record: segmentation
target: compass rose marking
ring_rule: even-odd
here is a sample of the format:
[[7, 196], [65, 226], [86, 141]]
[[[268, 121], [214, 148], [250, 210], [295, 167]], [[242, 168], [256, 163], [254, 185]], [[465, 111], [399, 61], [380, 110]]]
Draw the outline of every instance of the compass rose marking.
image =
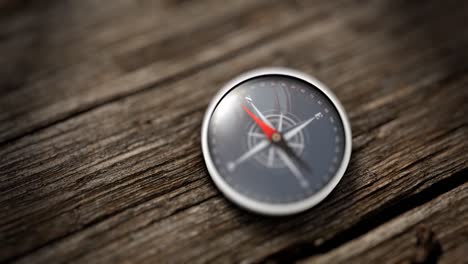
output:
[[265, 135], [261, 133], [253, 132], [248, 132], [248, 135], [253, 137], [260, 138], [265, 138]]
[[[240, 164], [260, 152], [269, 147], [267, 161], [268, 166], [273, 166], [275, 154], [277, 154], [279, 157], [297, 179], [302, 187], [307, 188], [309, 185], [302, 174], [300, 169], [296, 165], [284, 150], [280, 148], [279, 149], [275, 148], [270, 141], [271, 136], [276, 133], [281, 132], [283, 127], [283, 113], [280, 113], [276, 129], [274, 127], [271, 123], [255, 105], [250, 97], [244, 97], [250, 107], [254, 110], [255, 114], [250, 111], [245, 105], [242, 105], [243, 110], [254, 120], [261, 129], [263, 133], [249, 132], [249, 136], [253, 136], [259, 138], [265, 138], [242, 155], [236, 160], [232, 162], [228, 162], [227, 166], [228, 170], [232, 171]], [[304, 129], [309, 124], [313, 121], [323, 117], [322, 113], [318, 112], [311, 118], [293, 128], [284, 134], [284, 140], [288, 141], [294, 137]], [[291, 142], [289, 147], [297, 148], [304, 147], [300, 144]]]
[[281, 111], [278, 123], [277, 131], [280, 132], [282, 132], [283, 122], [283, 114]]

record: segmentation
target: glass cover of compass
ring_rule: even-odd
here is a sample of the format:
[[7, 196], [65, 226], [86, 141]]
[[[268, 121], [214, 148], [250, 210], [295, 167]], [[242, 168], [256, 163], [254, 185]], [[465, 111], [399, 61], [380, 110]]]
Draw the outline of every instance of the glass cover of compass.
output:
[[335, 187], [345, 172], [351, 155], [351, 132], [349, 122], [341, 104], [331, 91], [316, 79], [301, 72], [283, 68], [265, 68], [246, 73], [229, 82], [216, 96], [206, 112], [202, 129], [202, 148], [208, 171], [217, 187], [233, 202], [251, 211], [268, 215], [287, 215], [304, 211], [322, 201]]

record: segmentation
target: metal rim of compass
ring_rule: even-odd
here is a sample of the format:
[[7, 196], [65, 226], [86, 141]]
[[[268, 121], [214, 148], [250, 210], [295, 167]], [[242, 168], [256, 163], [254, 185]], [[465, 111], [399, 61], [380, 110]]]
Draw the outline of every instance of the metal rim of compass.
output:
[[[351, 155], [352, 144], [351, 127], [344, 108], [332, 91], [326, 86], [315, 78], [305, 73], [287, 68], [275, 67], [269, 67], [252, 70], [242, 74], [226, 83], [214, 97], [210, 103], [204, 117], [201, 131], [202, 135], [201, 142], [203, 155], [207, 169], [212, 179], [221, 192], [230, 200], [236, 204], [250, 211], [266, 215], [276, 216], [289, 215], [301, 212], [313, 207], [322, 201], [332, 192], [343, 176], [348, 166]], [[279, 75], [287, 77], [295, 77], [309, 84], [313, 87], [321, 91], [331, 102], [336, 109], [343, 125], [345, 141], [345, 147], [342, 161], [337, 171], [330, 181], [322, 188], [318, 192], [303, 200], [289, 203], [279, 204], [274, 204], [258, 201], [241, 194], [230, 186], [222, 177], [213, 162], [208, 144], [208, 131], [212, 115], [218, 104], [224, 97], [228, 93], [235, 88], [241, 83], [253, 78], [270, 75]]]

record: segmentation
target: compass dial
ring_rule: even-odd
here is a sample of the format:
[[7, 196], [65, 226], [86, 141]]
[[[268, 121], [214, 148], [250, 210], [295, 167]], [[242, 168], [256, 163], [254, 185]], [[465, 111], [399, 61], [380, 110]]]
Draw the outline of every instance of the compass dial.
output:
[[293, 214], [308, 209], [326, 197], [336, 185], [344, 173], [350, 158], [351, 146], [351, 133], [348, 121], [341, 105], [330, 91], [315, 79], [302, 73], [286, 69], [274, 69], [258, 70], [245, 74], [230, 82], [213, 101], [205, 117], [202, 132], [202, 145], [207, 168], [215, 183], [226, 196], [236, 203], [250, 210], [261, 213], [275, 215]]

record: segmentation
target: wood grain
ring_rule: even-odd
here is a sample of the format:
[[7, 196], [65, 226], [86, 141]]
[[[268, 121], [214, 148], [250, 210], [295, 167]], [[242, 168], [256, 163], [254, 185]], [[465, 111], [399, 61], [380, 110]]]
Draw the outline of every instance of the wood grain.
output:
[[[0, 98], [0, 142], [7, 142], [89, 110], [105, 103], [145, 89], [168, 79], [178, 78], [206, 65], [214, 64], [221, 58], [233, 56], [239, 51], [271, 37], [276, 33], [319, 15], [326, 15], [336, 4], [326, 2], [306, 1], [293, 5], [280, 1], [231, 1], [227, 4], [219, 1], [207, 0], [195, 4], [190, 4], [180, 9], [165, 5], [153, 7], [136, 3], [136, 7], [129, 8], [127, 2], [122, 8], [117, 10], [114, 19], [100, 23], [101, 27], [81, 27], [68, 33], [68, 28], [64, 29], [63, 24], [70, 23], [73, 30], [75, 21], [60, 16], [54, 20], [48, 17], [48, 11], [67, 16], [76, 4], [70, 6], [65, 4], [60, 10], [47, 9], [36, 18], [26, 22], [32, 28], [17, 36], [12, 36], [3, 47], [12, 55], [7, 57], [8, 66], [1, 70], [6, 77], [9, 73], [12, 62], [17, 63], [18, 73], [23, 67], [33, 72], [37, 67], [40, 71], [28, 80], [19, 75], [20, 81], [2, 85], [10, 91]], [[46, 40], [31, 38], [42, 31], [36, 29], [38, 23], [53, 33], [42, 35]], [[37, 52], [38, 46], [46, 50]], [[204, 7], [210, 6], [209, 13]], [[125, 15], [120, 19], [119, 12]], [[35, 65], [38, 60], [41, 64]], [[58, 24], [60, 18], [64, 19]], [[25, 49], [31, 53], [25, 53]]]
[[[423, 6], [404, 2], [360, 1], [345, 5], [331, 12], [326, 3], [311, 11], [287, 11], [283, 23], [275, 15], [281, 14], [283, 5], [274, 3], [267, 13], [252, 7], [251, 15], [239, 16], [241, 20], [265, 14], [265, 22], [245, 22], [238, 32], [245, 33], [237, 44], [226, 44], [234, 39], [227, 32], [233, 29], [218, 24], [220, 42], [214, 46], [206, 40], [197, 40], [200, 46], [177, 58], [173, 66], [167, 61], [157, 63], [159, 56], [151, 58], [152, 41], [127, 54], [149, 54], [143, 64], [121, 57], [128, 71], [141, 67], [143, 74], [130, 77], [122, 67], [102, 86], [89, 85], [89, 93], [78, 88], [72, 95], [40, 100], [38, 108], [48, 112], [38, 126], [27, 118], [7, 119], [4, 127], [16, 127], [13, 120], [24, 124], [10, 135], [21, 135], [30, 128], [35, 131], [7, 141], [0, 150], [0, 241], [0, 259], [22, 263], [121, 262], [153, 263], [157, 260], [164, 262], [248, 262], [295, 260], [326, 252], [366, 233], [388, 221], [390, 226], [414, 206], [410, 201], [417, 196], [425, 203], [445, 192], [457, 192], [466, 181], [468, 136], [467, 104], [468, 66], [461, 51], [468, 43], [468, 34], [462, 29], [467, 7], [456, 3], [432, 1]], [[310, 73], [329, 85], [343, 103], [349, 114], [353, 131], [353, 154], [350, 167], [335, 191], [320, 205], [302, 214], [286, 218], [268, 218], [252, 215], [229, 203], [211, 183], [202, 160], [199, 137], [202, 116], [210, 99], [224, 82], [246, 70], [265, 65], [289, 66]], [[160, 68], [174, 68], [154, 79], [155, 65]], [[460, 33], [449, 37], [439, 29], [442, 25]], [[11, 105], [25, 99], [9, 91]], [[212, 63], [204, 63], [197, 51], [205, 50]], [[52, 80], [50, 89], [67, 89]], [[24, 107], [31, 116], [38, 109]], [[195, 61], [188, 68], [184, 68], [187, 61]], [[73, 102], [73, 107], [57, 107]], [[299, 14], [312, 19], [295, 18]], [[223, 57], [222, 52], [235, 54]], [[121, 88], [112, 86], [117, 81]]]
[[435, 235], [434, 240], [440, 245], [440, 263], [466, 263], [466, 251], [468, 247], [468, 184], [466, 183], [449, 192], [386, 223], [365, 235], [321, 256], [317, 256], [304, 261], [303, 263], [397, 263], [412, 263], [415, 259], [418, 252], [418, 228], [424, 227], [430, 229]]

